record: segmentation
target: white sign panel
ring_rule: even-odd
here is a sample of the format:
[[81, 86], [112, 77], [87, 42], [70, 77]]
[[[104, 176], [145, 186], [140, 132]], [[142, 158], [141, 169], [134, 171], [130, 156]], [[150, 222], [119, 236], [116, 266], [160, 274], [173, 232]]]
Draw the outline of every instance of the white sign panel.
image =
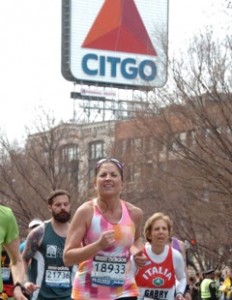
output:
[[100, 90], [93, 87], [94, 88], [81, 88], [80, 91], [81, 95], [87, 96], [102, 97], [113, 99], [113, 98], [115, 99], [117, 95], [116, 92], [117, 91], [109, 90], [111, 91], [104, 90]]
[[63, 0], [63, 5], [62, 14], [63, 18], [62, 39], [62, 72], [65, 78], [69, 80], [83, 83], [105, 85], [134, 88], [143, 87], [160, 87], [164, 85], [167, 79], [167, 57], [168, 35], [168, 0]]

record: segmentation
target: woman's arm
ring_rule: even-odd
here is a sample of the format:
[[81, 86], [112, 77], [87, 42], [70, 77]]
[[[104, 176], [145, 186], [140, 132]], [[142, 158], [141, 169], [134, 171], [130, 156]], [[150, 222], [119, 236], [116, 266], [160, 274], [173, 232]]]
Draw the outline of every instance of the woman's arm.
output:
[[177, 294], [179, 293], [184, 294], [187, 282], [186, 274], [185, 269], [185, 264], [184, 260], [182, 256], [179, 252], [174, 249], [172, 249], [173, 255], [173, 261], [176, 277], [178, 281], [176, 288], [176, 292]]
[[128, 202], [126, 202], [127, 207], [132, 220], [134, 222], [135, 226], [135, 238], [134, 243], [131, 248], [131, 253], [133, 256], [134, 261], [137, 267], [143, 267], [147, 261], [147, 259], [143, 252], [144, 242], [143, 244], [142, 233], [142, 232], [143, 211], [139, 208], [135, 206]]

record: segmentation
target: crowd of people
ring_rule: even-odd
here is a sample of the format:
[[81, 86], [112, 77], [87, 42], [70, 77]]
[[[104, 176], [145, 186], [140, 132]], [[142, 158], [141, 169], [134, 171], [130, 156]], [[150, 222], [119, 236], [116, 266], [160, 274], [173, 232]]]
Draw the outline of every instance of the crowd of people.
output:
[[96, 197], [83, 203], [77, 210], [71, 220], [71, 201], [69, 193], [64, 190], [55, 190], [48, 197], [48, 210], [52, 216], [49, 220], [43, 221], [36, 219], [31, 221], [28, 228], [28, 235], [24, 243], [20, 245], [18, 225], [15, 216], [10, 208], [0, 205], [0, 252], [11, 257], [7, 267], [2, 263], [2, 268], [0, 284], [0, 299], [5, 299], [2, 281], [7, 284], [6, 280], [11, 280], [12, 286], [12, 294], [16, 300], [30, 299], [35, 300], [55, 299], [72, 300], [153, 300], [230, 300], [231, 284], [229, 271], [222, 281], [222, 276], [213, 270], [188, 276], [185, 258], [185, 250], [183, 242], [172, 236], [172, 221], [170, 217], [161, 212], [156, 212], [147, 219], [143, 228], [143, 212], [140, 208], [120, 198], [124, 182], [124, 171], [122, 163], [113, 158], [106, 158], [101, 160], [96, 164], [95, 171], [94, 188], [96, 192]]

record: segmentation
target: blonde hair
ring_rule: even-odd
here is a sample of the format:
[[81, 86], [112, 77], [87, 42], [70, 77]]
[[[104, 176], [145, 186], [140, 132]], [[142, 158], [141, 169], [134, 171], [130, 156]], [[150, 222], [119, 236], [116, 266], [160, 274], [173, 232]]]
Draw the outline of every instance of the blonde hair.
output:
[[150, 216], [147, 220], [144, 227], [144, 235], [147, 241], [147, 242], [151, 243], [151, 240], [149, 236], [150, 236], [153, 224], [158, 220], [162, 220], [166, 223], [168, 228], [169, 236], [171, 235], [172, 223], [170, 217], [160, 212], [156, 212], [158, 213], [154, 213], [151, 217]]

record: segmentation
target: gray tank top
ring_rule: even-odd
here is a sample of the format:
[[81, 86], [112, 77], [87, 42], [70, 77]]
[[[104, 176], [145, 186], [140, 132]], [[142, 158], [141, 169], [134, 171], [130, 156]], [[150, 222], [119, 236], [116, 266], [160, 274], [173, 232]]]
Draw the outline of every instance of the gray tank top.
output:
[[29, 272], [29, 277], [31, 281], [42, 287], [34, 292], [31, 299], [34, 300], [58, 299], [69, 300], [71, 299], [72, 267], [64, 267], [63, 254], [65, 239], [56, 234], [52, 227], [50, 220], [49, 222], [45, 222], [45, 233], [41, 244], [32, 260], [31, 265]]

